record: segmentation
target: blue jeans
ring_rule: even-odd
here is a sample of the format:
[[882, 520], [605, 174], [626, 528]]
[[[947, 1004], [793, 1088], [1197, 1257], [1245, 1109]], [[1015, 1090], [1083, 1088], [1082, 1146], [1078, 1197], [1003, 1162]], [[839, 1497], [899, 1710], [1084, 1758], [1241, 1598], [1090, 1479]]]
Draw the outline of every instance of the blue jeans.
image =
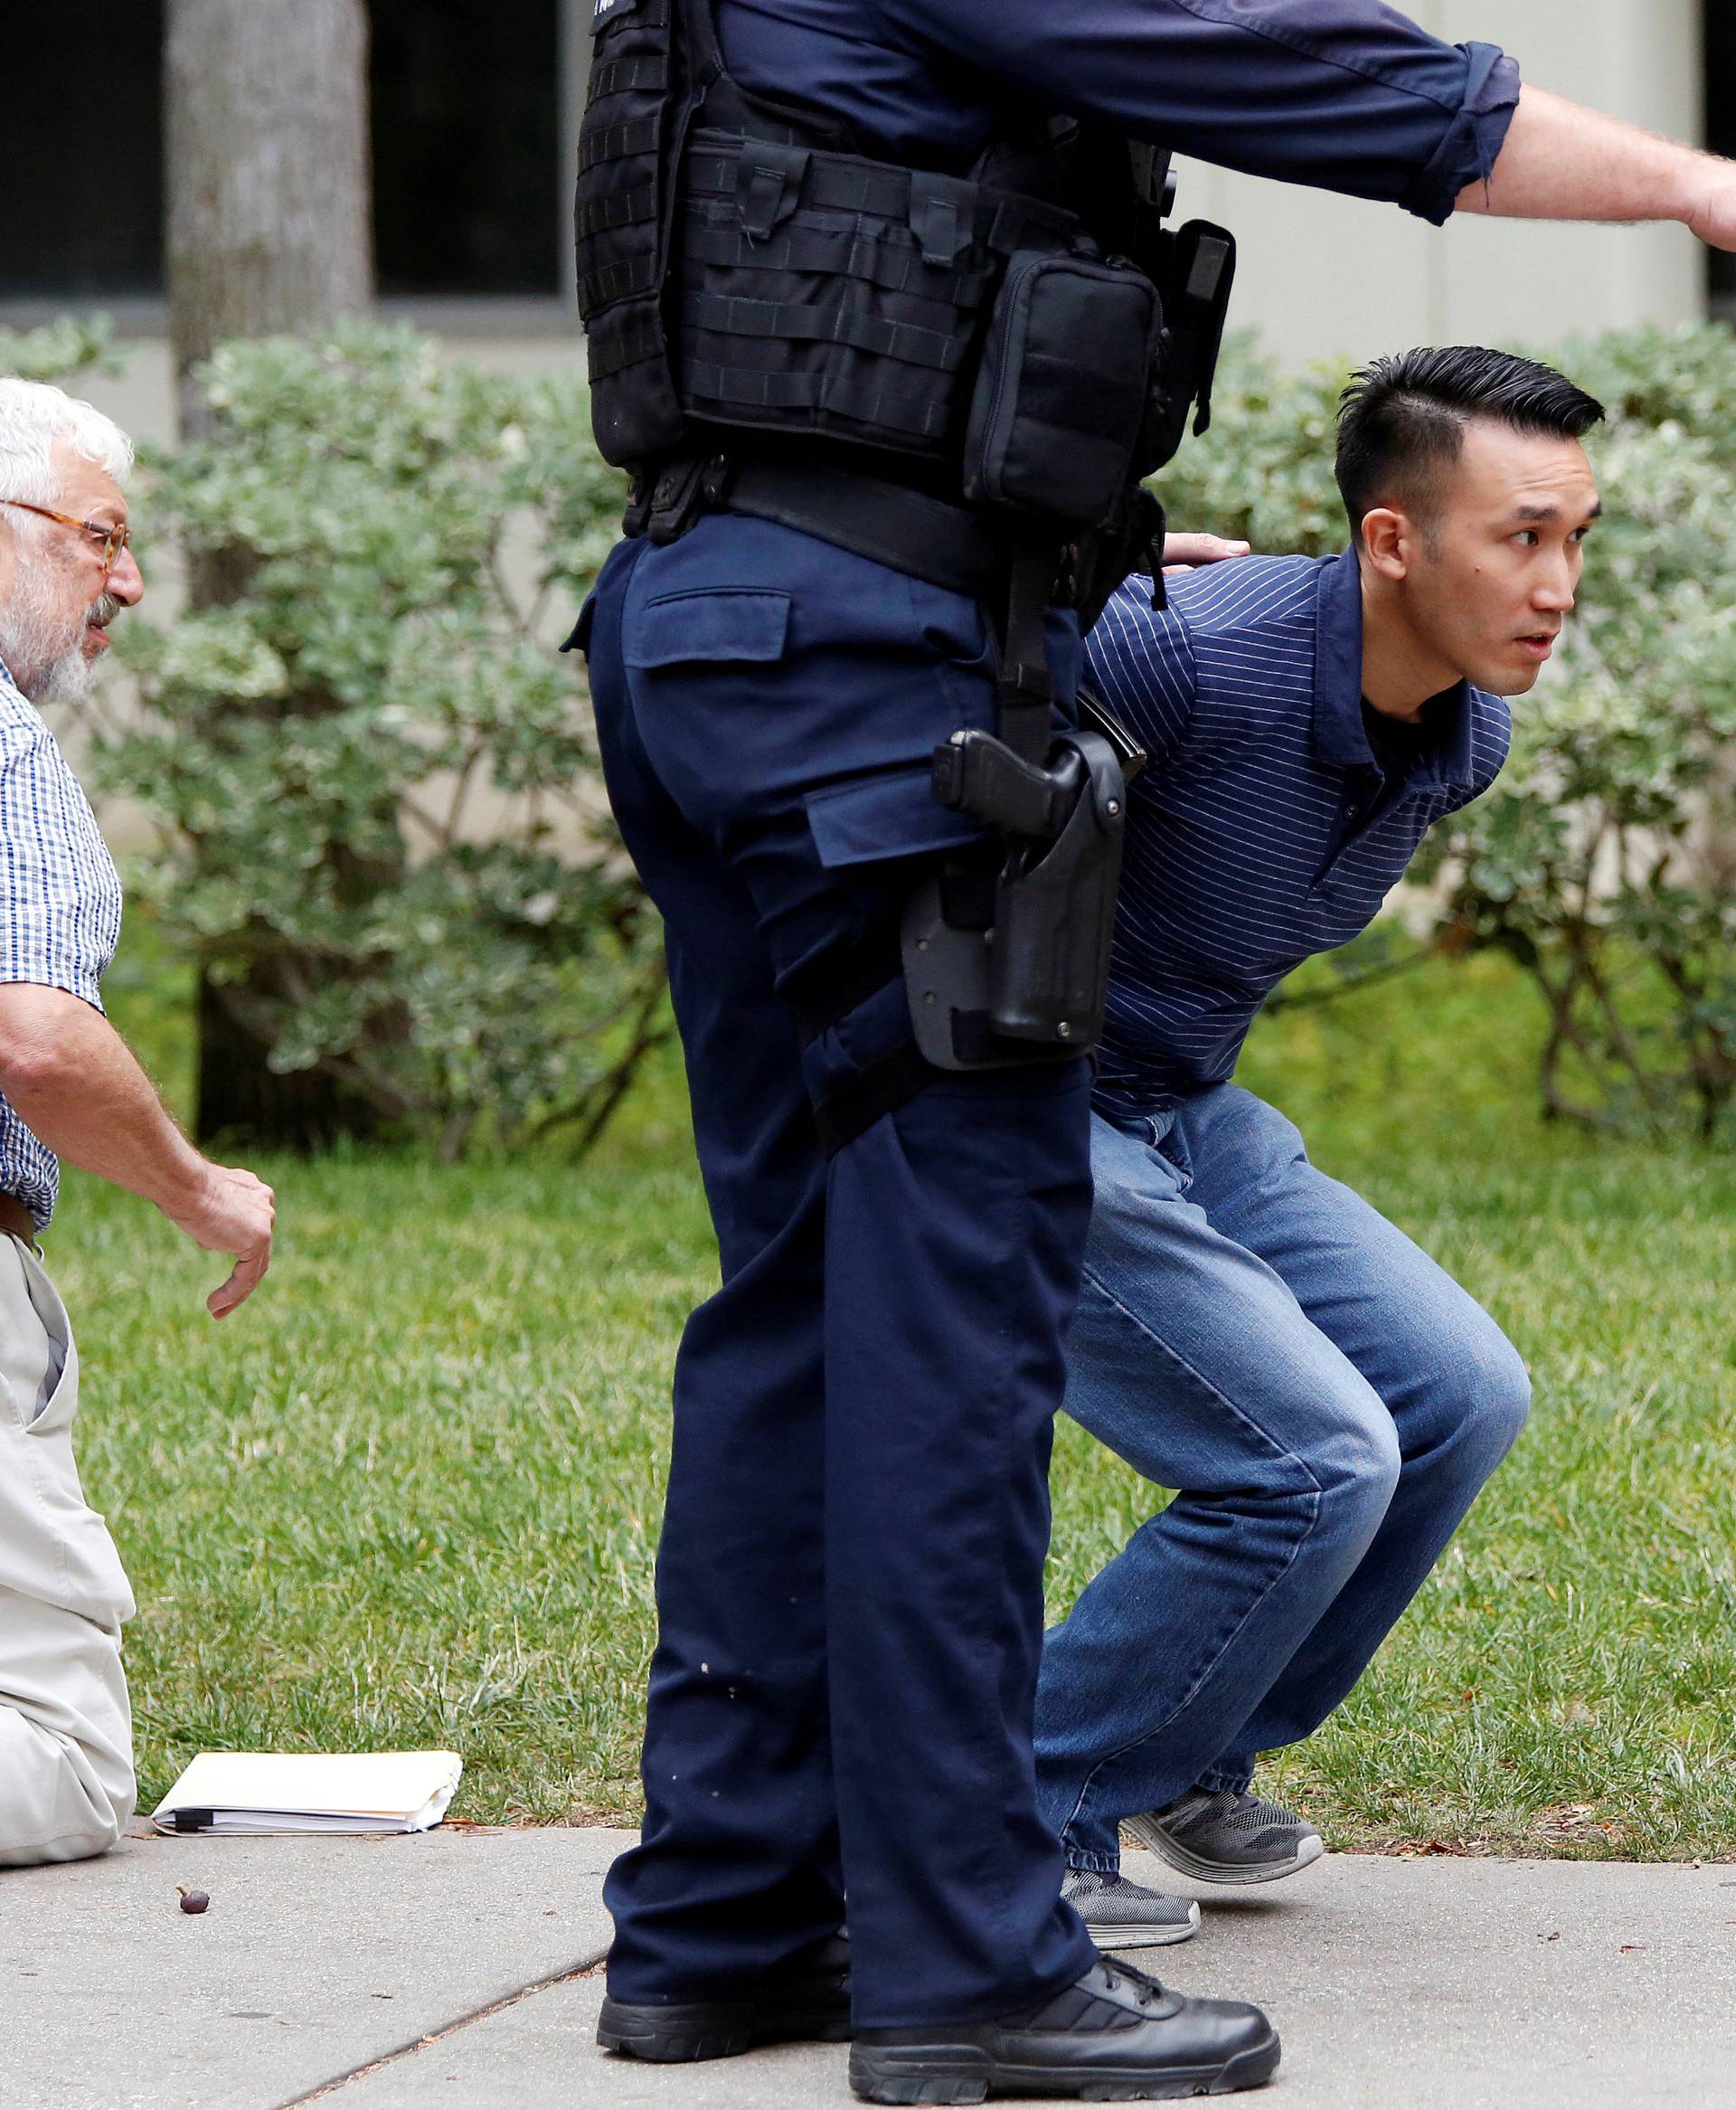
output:
[[1295, 1125], [1248, 1092], [1224, 1083], [1143, 1117], [1093, 1121], [1094, 1209], [1080, 1303], [1070, 1339], [1067, 1411], [1152, 1481], [1180, 1490], [1091, 1584], [1045, 1643], [1036, 1712], [1040, 1802], [1074, 1867], [1111, 1871], [1118, 1863], [1118, 1820], [1166, 1804], [1190, 1787], [1244, 1789], [1258, 1753], [1306, 1738], [1348, 1694], [1524, 1424], [1530, 1386], [1520, 1358], [1491, 1320], [1437, 1264], [1353, 1191], [1311, 1167]]

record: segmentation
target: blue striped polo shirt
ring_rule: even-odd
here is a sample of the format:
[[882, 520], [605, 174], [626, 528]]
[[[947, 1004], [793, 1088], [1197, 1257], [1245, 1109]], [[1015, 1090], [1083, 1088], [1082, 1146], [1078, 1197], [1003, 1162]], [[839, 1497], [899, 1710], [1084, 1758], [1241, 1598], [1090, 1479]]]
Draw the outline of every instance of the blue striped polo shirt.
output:
[[1505, 761], [1512, 728], [1506, 703], [1463, 684], [1430, 703], [1417, 736], [1371, 743], [1362, 700], [1362, 610], [1357, 560], [1351, 552], [1335, 558], [1259, 557], [1213, 565], [1170, 580], [1168, 610], [1150, 609], [1150, 581], [1133, 578], [1118, 591], [1087, 639], [1088, 681], [1152, 758], [1131, 789], [1106, 1030], [1099, 1055], [1098, 1102], [1106, 1112], [1138, 1111], [1230, 1077], [1259, 1008], [1278, 982], [1307, 958], [1345, 943], [1371, 923], [1432, 824], [1485, 792]]

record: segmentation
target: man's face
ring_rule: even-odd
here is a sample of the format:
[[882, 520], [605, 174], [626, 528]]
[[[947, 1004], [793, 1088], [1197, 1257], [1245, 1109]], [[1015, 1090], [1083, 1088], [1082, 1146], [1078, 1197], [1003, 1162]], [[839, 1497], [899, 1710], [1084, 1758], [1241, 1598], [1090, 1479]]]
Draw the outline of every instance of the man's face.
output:
[[1410, 564], [1401, 587], [1406, 613], [1420, 642], [1476, 686], [1507, 697], [1533, 689], [1575, 603], [1584, 557], [1584, 542], [1601, 508], [1585, 450], [1574, 440], [1521, 433], [1504, 424], [1477, 421], [1466, 431], [1460, 460], [1447, 475], [1433, 525], [1410, 538]]
[[[105, 570], [101, 546], [90, 534], [9, 506], [0, 509], [0, 656], [23, 693], [34, 703], [76, 698], [88, 691], [97, 661], [109, 645], [109, 627], [123, 609], [137, 604], [145, 587], [131, 551], [121, 550], [111, 570]], [[63, 445], [56, 450], [57, 486], [52, 509], [102, 529], [127, 524], [127, 506], [118, 486], [99, 467]]]

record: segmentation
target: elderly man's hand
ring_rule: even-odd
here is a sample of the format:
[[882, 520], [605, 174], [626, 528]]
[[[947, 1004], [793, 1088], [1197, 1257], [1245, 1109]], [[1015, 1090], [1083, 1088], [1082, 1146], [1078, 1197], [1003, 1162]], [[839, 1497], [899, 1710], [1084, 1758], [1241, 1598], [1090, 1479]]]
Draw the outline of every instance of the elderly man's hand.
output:
[[207, 1306], [214, 1319], [223, 1319], [250, 1295], [269, 1266], [275, 1220], [274, 1191], [247, 1169], [206, 1163], [204, 1178], [192, 1203], [184, 1208], [169, 1208], [164, 1213], [204, 1250], [233, 1254], [236, 1262], [227, 1280], [207, 1298]]
[[223, 1318], [247, 1299], [270, 1262], [275, 1197], [250, 1171], [212, 1164], [183, 1135], [130, 1051], [105, 1017], [90, 1004], [56, 987], [27, 983], [0, 984], [0, 1089], [25, 1124], [57, 1156], [144, 1197], [204, 1249], [235, 1254], [237, 1263], [224, 1283], [206, 1300], [212, 1317]]
[[1208, 564], [1245, 557], [1250, 554], [1250, 545], [1245, 541], [1227, 540], [1211, 534], [1171, 534], [1165, 537], [1164, 551], [1164, 570], [1167, 575]]

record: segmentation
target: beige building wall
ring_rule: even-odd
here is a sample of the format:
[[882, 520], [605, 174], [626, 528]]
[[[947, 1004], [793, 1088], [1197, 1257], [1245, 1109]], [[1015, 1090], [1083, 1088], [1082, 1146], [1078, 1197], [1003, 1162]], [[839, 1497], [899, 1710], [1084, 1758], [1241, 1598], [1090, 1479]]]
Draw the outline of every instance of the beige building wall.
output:
[[[1233, 320], [1293, 363], [1348, 353], [1361, 358], [1420, 343], [1475, 342], [1543, 346], [1577, 334], [1652, 322], [1676, 323], [1705, 315], [1704, 255], [1685, 229], [1524, 225], [1463, 215], [1440, 232], [1393, 207], [1333, 196], [1182, 163], [1180, 213], [1219, 220], [1238, 232], [1241, 260]], [[1489, 41], [1513, 53], [1527, 80], [1674, 137], [1698, 139], [1703, 121], [1699, 0], [1399, 0], [1402, 9], [1448, 42]]]

